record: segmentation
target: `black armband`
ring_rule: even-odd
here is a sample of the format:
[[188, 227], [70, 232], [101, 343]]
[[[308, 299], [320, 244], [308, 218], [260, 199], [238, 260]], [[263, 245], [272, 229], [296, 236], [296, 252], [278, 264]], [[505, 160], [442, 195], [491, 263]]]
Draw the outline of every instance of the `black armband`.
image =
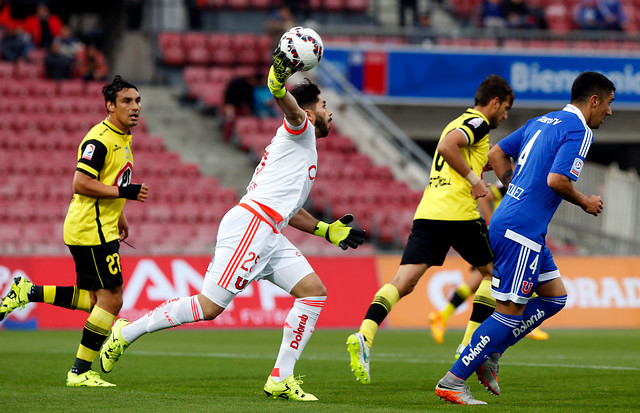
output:
[[119, 189], [119, 198], [123, 198], [132, 200], [136, 200], [139, 193], [142, 185], [138, 184], [130, 184], [126, 186], [122, 186], [118, 187]]

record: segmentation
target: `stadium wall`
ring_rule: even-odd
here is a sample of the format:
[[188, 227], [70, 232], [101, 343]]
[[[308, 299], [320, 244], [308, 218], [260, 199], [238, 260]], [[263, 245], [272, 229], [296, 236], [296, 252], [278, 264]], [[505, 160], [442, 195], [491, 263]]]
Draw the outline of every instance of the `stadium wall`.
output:
[[[569, 295], [567, 306], [562, 312], [547, 322], [545, 326], [563, 328], [599, 328], [603, 327], [640, 328], [640, 257], [558, 257], [556, 261], [565, 281]], [[400, 260], [400, 256], [372, 256], [351, 258], [331, 257], [309, 257], [310, 262], [325, 284], [329, 292], [328, 299], [317, 326], [325, 328], [357, 328], [378, 288], [393, 277]], [[200, 290], [210, 257], [199, 256], [127, 257], [123, 257], [123, 273], [125, 281], [124, 307], [119, 315], [134, 320], [167, 299], [195, 294]], [[450, 256], [442, 267], [431, 268], [418, 284], [414, 292], [399, 302], [385, 322], [388, 328], [428, 328], [428, 313], [444, 306], [453, 289], [469, 272], [469, 265], [457, 256]], [[262, 281], [248, 286], [216, 320], [196, 324], [194, 328], [281, 328], [292, 302], [292, 298], [268, 282]], [[74, 261], [69, 257], [50, 257], [27, 256], [23, 257], [0, 257], [0, 291], [5, 294], [14, 276], [25, 276], [37, 284], [73, 285], [75, 281]], [[29, 304], [24, 309], [13, 312], [0, 327], [10, 329], [81, 329], [86, 321], [86, 313], [71, 311], [43, 304]], [[471, 303], [466, 303], [450, 318], [449, 327], [464, 327], [469, 317]]]

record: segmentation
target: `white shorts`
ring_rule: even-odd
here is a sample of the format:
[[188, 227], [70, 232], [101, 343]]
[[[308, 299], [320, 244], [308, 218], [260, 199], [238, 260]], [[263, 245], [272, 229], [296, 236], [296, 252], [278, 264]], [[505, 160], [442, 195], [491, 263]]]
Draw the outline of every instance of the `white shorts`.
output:
[[227, 212], [220, 222], [214, 256], [206, 272], [202, 293], [206, 297], [221, 307], [226, 308], [233, 298], [255, 280], [266, 279], [289, 293], [294, 286], [306, 276], [314, 272], [307, 260], [291, 242], [262, 217], [239, 206], [236, 206]]

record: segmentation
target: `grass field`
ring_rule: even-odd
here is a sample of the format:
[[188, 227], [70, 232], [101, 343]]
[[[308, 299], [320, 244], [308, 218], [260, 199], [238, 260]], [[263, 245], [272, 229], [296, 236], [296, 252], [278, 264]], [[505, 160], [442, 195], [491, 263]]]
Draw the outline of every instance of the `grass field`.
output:
[[[425, 331], [383, 330], [378, 334], [372, 355], [372, 384], [358, 384], [350, 371], [345, 342], [349, 331], [319, 330], [313, 336], [296, 368], [296, 374], [305, 375], [303, 389], [316, 395], [321, 400], [312, 404], [269, 399], [263, 394], [262, 387], [273, 366], [281, 338], [281, 332], [276, 330], [240, 331], [227, 330], [219, 331], [172, 330], [145, 336], [129, 348], [112, 373], [101, 375], [119, 386], [114, 388], [69, 388], [65, 386], [66, 373], [72, 364], [81, 331], [48, 331], [32, 332], [0, 331], [0, 410], [7, 412], [76, 412], [98, 411], [121, 412], [334, 412], [390, 412], [476, 410], [483, 409], [499, 412], [640, 412], [640, 331], [629, 330], [551, 331], [551, 340], [544, 342], [522, 341], [502, 357], [500, 375], [501, 396], [491, 396], [474, 380], [467, 381], [475, 397], [489, 402], [489, 406], [456, 406], [441, 401], [432, 391], [438, 380], [451, 367], [453, 352], [461, 337], [462, 331], [449, 331], [443, 346], [435, 345]], [[93, 369], [101, 370], [97, 361]]]

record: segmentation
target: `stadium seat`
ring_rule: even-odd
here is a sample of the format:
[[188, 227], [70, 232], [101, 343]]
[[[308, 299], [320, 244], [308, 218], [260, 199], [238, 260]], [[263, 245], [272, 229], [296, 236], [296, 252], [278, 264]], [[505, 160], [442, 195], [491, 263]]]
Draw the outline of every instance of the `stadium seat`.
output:
[[186, 61], [186, 54], [184, 50], [180, 47], [172, 47], [166, 49], [162, 51], [162, 60], [164, 64], [171, 66], [181, 66], [185, 65]]
[[160, 50], [164, 52], [165, 50], [175, 48], [180, 48], [182, 45], [182, 34], [175, 32], [163, 32], [158, 34], [158, 43]]

